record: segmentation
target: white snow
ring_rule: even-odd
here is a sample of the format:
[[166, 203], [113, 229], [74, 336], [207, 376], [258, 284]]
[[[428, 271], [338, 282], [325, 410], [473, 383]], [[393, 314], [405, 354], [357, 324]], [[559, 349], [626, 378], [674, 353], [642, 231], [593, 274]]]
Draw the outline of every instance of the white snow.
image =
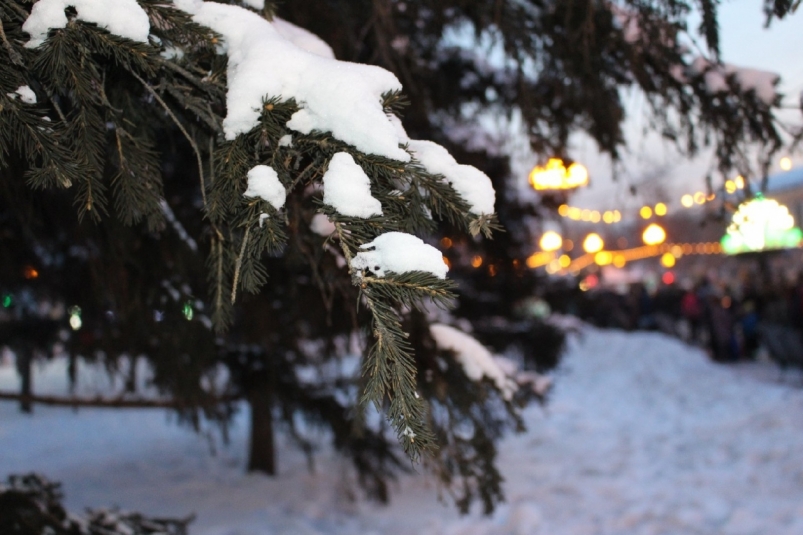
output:
[[421, 239], [409, 234], [400, 232], [388, 232], [377, 237], [372, 241], [362, 245], [360, 249], [369, 249], [356, 254], [350, 264], [353, 270], [369, 270], [379, 277], [384, 277], [387, 271], [399, 274], [415, 271], [422, 271], [431, 273], [441, 279], [445, 279], [449, 267], [444, 262], [442, 253], [434, 247], [425, 243]]
[[[800, 535], [803, 523], [803, 390], [793, 384], [778, 382], [775, 367], [756, 363], [727, 366], [712, 364], [702, 352], [663, 335], [599, 331], [587, 328], [580, 337], [573, 337], [546, 411], [534, 406], [522, 413], [530, 432], [503, 440], [498, 451], [507, 502], [488, 518], [475, 511], [462, 518], [453, 507], [440, 503], [437, 479], [422, 468], [391, 485], [391, 504], [385, 507], [363, 499], [350, 466], [327, 447], [317, 454], [313, 473], [290, 439], [280, 433], [278, 445], [279, 476], [245, 475], [249, 415], [244, 406], [233, 424], [230, 446], [219, 445], [217, 456], [210, 455], [208, 438], [181, 428], [165, 411], [52, 408], [37, 405], [32, 416], [19, 414], [16, 403], [0, 402], [0, 475], [37, 471], [63, 483], [67, 507], [75, 512], [113, 505], [155, 516], [182, 517], [194, 512], [198, 516], [190, 527], [191, 535], [267, 535], [285, 533], [304, 535], [650, 535]], [[34, 390], [61, 393], [52, 383], [65, 373], [62, 358], [48, 366], [35, 368]], [[0, 362], [0, 389], [18, 388], [13, 364]]]
[[397, 133], [382, 109], [381, 94], [402, 88], [394, 74], [378, 67], [334, 60], [311, 53], [284, 38], [276, 26], [255, 13], [242, 7], [194, 0], [174, 0], [175, 6], [191, 14], [195, 22], [210, 28], [224, 36], [223, 46], [229, 58], [228, 69], [227, 115], [223, 124], [226, 138], [231, 139], [254, 128], [258, 123], [263, 97], [295, 98], [302, 107], [287, 123], [288, 128], [306, 134], [316, 131], [329, 132], [336, 138], [367, 154], [373, 154], [404, 162], [409, 161], [409, 154], [400, 148]]
[[462, 367], [467, 377], [477, 383], [485, 377], [491, 380], [506, 400], [510, 400], [517, 389], [517, 384], [503, 370], [502, 366], [484, 346], [474, 338], [451, 326], [443, 324], [431, 324], [430, 332], [438, 347], [442, 349], [454, 352], [456, 360]]
[[324, 204], [331, 206], [339, 213], [346, 216], [364, 218], [383, 215], [381, 202], [372, 196], [370, 186], [370, 179], [364, 171], [354, 160], [350, 154], [340, 151], [333, 156], [323, 177]]
[[319, 214], [314, 215], [310, 224], [310, 229], [317, 234], [325, 237], [331, 235], [335, 230], [335, 226], [328, 218], [325, 214]]
[[458, 164], [445, 148], [433, 142], [424, 140], [410, 140], [408, 145], [414, 156], [424, 167], [428, 172], [434, 175], [442, 175], [458, 194], [469, 204], [471, 212], [480, 215], [494, 213], [495, 193], [490, 178], [485, 174], [473, 166]]
[[261, 198], [271, 204], [276, 210], [280, 210], [284, 206], [286, 199], [286, 190], [280, 181], [276, 172], [273, 168], [265, 165], [257, 165], [250, 170], [247, 175], [248, 181], [247, 188], [243, 195], [252, 198], [257, 197]]
[[281, 147], [288, 147], [292, 146], [292, 135], [288, 134], [285, 134], [279, 139], [278, 144]]
[[305, 29], [299, 27], [278, 17], [274, 17], [272, 22], [274, 27], [282, 37], [302, 49], [315, 55], [325, 58], [334, 60], [335, 56], [331, 47], [319, 37]]
[[22, 27], [32, 38], [24, 45], [29, 48], [35, 48], [43, 44], [47, 37], [49, 30], [66, 27], [68, 20], [65, 14], [65, 9], [70, 6], [75, 8], [78, 20], [93, 23], [115, 35], [141, 42], [147, 42], [150, 29], [148, 16], [135, 0], [114, 0], [112, 7], [110, 0], [38, 0], [32, 7], [30, 15]]
[[35, 94], [31, 88], [27, 85], [23, 85], [18, 88], [12, 93], [7, 93], [7, 96], [12, 99], [20, 98], [21, 101], [28, 104], [37, 104], [37, 98]]

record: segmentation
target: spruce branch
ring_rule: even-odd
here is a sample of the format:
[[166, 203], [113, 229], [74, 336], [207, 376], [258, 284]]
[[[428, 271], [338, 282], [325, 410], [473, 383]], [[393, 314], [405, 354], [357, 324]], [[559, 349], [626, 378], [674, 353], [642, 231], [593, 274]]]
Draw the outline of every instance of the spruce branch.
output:
[[250, 232], [250, 226], [247, 226], [243, 237], [239, 255], [238, 256], [235, 264], [231, 295], [231, 303], [234, 304], [236, 297], [236, 292], [244, 256], [245, 256]]
[[188, 132], [170, 108], [156, 91], [144, 80], [134, 72], [131, 73], [155, 99], [162, 107], [176, 126], [177, 126], [191, 146], [195, 154], [197, 162], [199, 175], [200, 187], [204, 209], [208, 213], [208, 208], [202, 156], [195, 140]]

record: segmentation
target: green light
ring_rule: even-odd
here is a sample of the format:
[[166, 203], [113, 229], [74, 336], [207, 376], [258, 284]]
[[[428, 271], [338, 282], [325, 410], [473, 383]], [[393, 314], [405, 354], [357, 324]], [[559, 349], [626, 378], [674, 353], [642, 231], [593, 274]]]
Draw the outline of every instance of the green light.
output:
[[189, 301], [188, 301], [183, 304], [182, 312], [184, 316], [188, 321], [192, 320], [194, 315], [194, 311], [192, 305]]
[[4, 294], [2, 300], [2, 304], [4, 308], [9, 308], [13, 305], [13, 300], [12, 295], [7, 293], [8, 294]]

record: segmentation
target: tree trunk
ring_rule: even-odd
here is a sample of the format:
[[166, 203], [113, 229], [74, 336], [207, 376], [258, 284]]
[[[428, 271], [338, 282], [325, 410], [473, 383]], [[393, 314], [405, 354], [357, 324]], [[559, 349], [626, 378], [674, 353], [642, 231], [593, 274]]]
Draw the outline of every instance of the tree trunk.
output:
[[21, 379], [20, 402], [20, 410], [25, 413], [33, 413], [31, 397], [32, 395], [32, 352], [22, 347], [16, 355], [16, 367]]
[[264, 386], [250, 391], [247, 397], [251, 411], [251, 438], [248, 467], [248, 471], [259, 471], [271, 475], [276, 475], [274, 435], [273, 430], [272, 399], [268, 388]]

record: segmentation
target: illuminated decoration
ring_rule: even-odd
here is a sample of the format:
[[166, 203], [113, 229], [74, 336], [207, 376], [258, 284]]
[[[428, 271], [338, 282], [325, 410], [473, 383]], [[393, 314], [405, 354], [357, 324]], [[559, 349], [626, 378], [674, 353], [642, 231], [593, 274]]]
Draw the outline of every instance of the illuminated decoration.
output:
[[568, 239], [567, 239], [563, 241], [563, 250], [567, 252], [569, 252], [574, 248], [574, 244], [572, 240]]
[[592, 254], [596, 253], [600, 251], [604, 248], [604, 241], [598, 234], [594, 233], [589, 233], [586, 237], [583, 242], [583, 250], [587, 253]]
[[565, 269], [565, 268], [569, 267], [571, 263], [571, 258], [567, 255], [565, 254], [560, 256], [558, 260], [559, 262], [560, 267]]
[[745, 187], [745, 180], [743, 176], [739, 175], [734, 179], [735, 186], [736, 184], [737, 189], [744, 189]]
[[[445, 256], [442, 257], [444, 263], [450, 270], [452, 267], [452, 265], [450, 260]], [[514, 267], [516, 267], [518, 261], [516, 260], [514, 260]]]
[[735, 193], [737, 189], [736, 184], [735, 182], [731, 180], [727, 180], [724, 185], [724, 186], [726, 193], [731, 194]]
[[646, 245], [658, 245], [663, 243], [666, 239], [666, 233], [664, 229], [658, 224], [652, 223], [646, 227], [642, 235], [642, 239]]
[[182, 308], [182, 313], [184, 316], [186, 320], [191, 321], [193, 318], [194, 314], [194, 310], [192, 305], [190, 301], [186, 301], [188, 302], [185, 302]]
[[2, 300], [2, 306], [5, 308], [10, 308], [13, 304], [13, 298], [11, 294], [7, 293], [3, 295]]
[[782, 157], [779, 162], [779, 165], [782, 171], [788, 171], [792, 169], [792, 162], [791, 158], [787, 157]]
[[607, 224], [611, 224], [620, 222], [622, 217], [618, 210], [609, 210], [602, 212], [596, 210], [584, 209], [577, 207], [573, 207], [565, 204], [561, 204], [558, 209], [558, 214], [563, 217], [576, 221], [581, 221], [595, 223], [603, 222]]
[[689, 194], [686, 194], [681, 197], [681, 204], [686, 208], [690, 208], [694, 205], [694, 200], [693, 196]]
[[696, 204], [701, 204], [705, 203], [706, 199], [706, 195], [703, 192], [699, 191], [694, 194], [693, 199]]
[[546, 265], [556, 258], [554, 252], [537, 252], [529, 256], [526, 260], [526, 264], [528, 268], [534, 269]]
[[563, 243], [562, 237], [555, 231], [550, 230], [545, 232], [541, 237], [539, 244], [540, 248], [544, 251], [555, 251], [561, 248]]
[[447, 249], [451, 248], [453, 246], [453, 242], [451, 238], [447, 237], [443, 237], [440, 242], [442, 247], [446, 248]]
[[662, 282], [666, 285], [670, 285], [674, 283], [675, 281], [675, 275], [670, 271], [668, 271], [663, 274], [662, 278]]
[[671, 252], [667, 252], [662, 255], [660, 261], [662, 266], [669, 268], [674, 267], [676, 263], [676, 258]]
[[73, 306], [68, 310], [69, 316], [69, 324], [72, 329], [76, 331], [82, 327], [81, 308], [77, 306]]
[[643, 206], [640, 210], [639, 215], [644, 219], [648, 219], [653, 216], [652, 215], [652, 209], [648, 206]]
[[39, 272], [33, 267], [29, 265], [24, 268], [23, 272], [23, 276], [25, 279], [30, 280], [35, 279], [39, 277]]
[[490, 264], [488, 267], [488, 273], [490, 277], [495, 277], [497, 273], [497, 269], [495, 265], [494, 264]]
[[613, 259], [613, 254], [609, 251], [598, 251], [594, 256], [594, 260], [597, 265], [602, 266], [608, 265], [612, 263]]
[[780, 204], [775, 200], [759, 196], [741, 205], [733, 216], [732, 221], [721, 241], [722, 248], [725, 253], [731, 255], [739, 253], [781, 249], [797, 247], [803, 238], [803, 233], [800, 228], [795, 227], [795, 222], [787, 207]]
[[667, 208], [666, 204], [660, 202], [656, 204], [654, 208], [654, 212], [656, 216], [665, 216], [667, 213]]
[[529, 180], [533, 188], [538, 191], [561, 190], [572, 190], [587, 185], [589, 180], [588, 171], [584, 166], [576, 162], [566, 167], [564, 161], [559, 158], [550, 158], [544, 166], [537, 166], [533, 168], [529, 175]]
[[618, 268], [622, 268], [626, 265], [627, 261], [625, 256], [621, 254], [616, 254], [613, 258], [613, 265]]
[[471, 263], [472, 267], [477, 268], [478, 268], [483, 265], [483, 260], [481, 256], [477, 255], [472, 258]]

